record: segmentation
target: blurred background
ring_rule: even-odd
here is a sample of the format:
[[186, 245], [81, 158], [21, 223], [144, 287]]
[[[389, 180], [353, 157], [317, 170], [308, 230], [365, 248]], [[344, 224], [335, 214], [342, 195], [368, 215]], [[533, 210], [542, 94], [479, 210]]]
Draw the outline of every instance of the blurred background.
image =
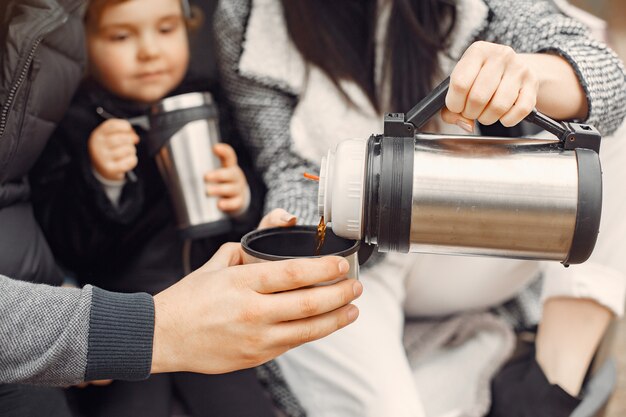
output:
[[[622, 0], [570, 0], [570, 3], [601, 18], [608, 23], [608, 33], [611, 45], [617, 52], [623, 60], [626, 60], [626, 1]], [[607, 413], [607, 417], [621, 417], [626, 416], [626, 320], [622, 319], [618, 324], [613, 347], [614, 356], [618, 363], [619, 368], [617, 388], [608, 407]]]
[[570, 3], [599, 17], [607, 22], [611, 39], [612, 45], [617, 51], [623, 59], [626, 58], [626, 2], [623, 0], [570, 0]]

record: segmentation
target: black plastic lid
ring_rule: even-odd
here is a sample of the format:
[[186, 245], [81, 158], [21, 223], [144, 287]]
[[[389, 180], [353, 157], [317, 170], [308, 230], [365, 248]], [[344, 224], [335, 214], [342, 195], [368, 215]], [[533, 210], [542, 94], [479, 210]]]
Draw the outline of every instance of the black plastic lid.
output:
[[147, 139], [148, 152], [152, 156], [156, 155], [163, 146], [166, 145], [170, 138], [184, 126], [188, 123], [198, 120], [209, 119], [217, 119], [218, 115], [216, 106], [208, 103], [201, 106], [189, 108], [173, 110], [168, 112], [159, 113], [150, 115], [150, 131], [148, 132]]
[[599, 156], [595, 151], [587, 149], [580, 148], [575, 150], [578, 164], [578, 203], [575, 228], [573, 236], [570, 250], [567, 257], [562, 263], [565, 265], [583, 263], [589, 258], [596, 244], [600, 224], [602, 207], [602, 174]]
[[380, 252], [408, 252], [410, 247], [410, 237], [412, 198], [414, 153], [415, 146], [413, 137], [384, 137], [381, 142], [381, 167], [378, 191], [379, 206], [377, 242]]

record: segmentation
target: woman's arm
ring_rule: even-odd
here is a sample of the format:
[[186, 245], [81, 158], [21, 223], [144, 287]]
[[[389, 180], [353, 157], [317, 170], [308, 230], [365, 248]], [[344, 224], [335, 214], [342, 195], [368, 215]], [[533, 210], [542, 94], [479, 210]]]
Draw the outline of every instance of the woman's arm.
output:
[[540, 111], [558, 120], [582, 120], [586, 118], [589, 112], [589, 104], [583, 88], [572, 66], [562, 57], [554, 54], [544, 53], [521, 54], [521, 57], [538, 77], [538, 90], [536, 108]]
[[[509, 45], [523, 57], [539, 77], [540, 83], [539, 93], [537, 97], [537, 107], [554, 117], [562, 119], [579, 118], [599, 129], [604, 136], [614, 132], [623, 120], [626, 113], [626, 76], [622, 62], [606, 45], [592, 38], [587, 28], [581, 23], [564, 15], [549, 1], [523, 0], [484, 0], [490, 10], [491, 18], [481, 37], [485, 41]], [[586, 104], [579, 101], [579, 89], [572, 83], [574, 74], [587, 100]]]
[[227, 97], [234, 110], [234, 116], [241, 135], [253, 158], [257, 169], [261, 174], [267, 188], [265, 212], [278, 208], [283, 208], [298, 217], [300, 224], [317, 224], [317, 188], [316, 184], [303, 178], [304, 171], [318, 172], [320, 168], [303, 159], [291, 150], [290, 122], [295, 104], [295, 98], [283, 92], [242, 76], [238, 72], [238, 63], [241, 53], [249, 2], [234, 0], [220, 3], [215, 15], [214, 28], [217, 38], [217, 51], [219, 56], [221, 79]]

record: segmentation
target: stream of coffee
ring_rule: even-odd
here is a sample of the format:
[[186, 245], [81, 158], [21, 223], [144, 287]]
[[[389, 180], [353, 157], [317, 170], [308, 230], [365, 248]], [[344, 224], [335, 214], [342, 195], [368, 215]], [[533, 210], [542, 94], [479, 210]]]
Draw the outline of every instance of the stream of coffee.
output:
[[318, 256], [321, 254], [321, 250], [324, 243], [326, 230], [326, 224], [324, 220], [324, 216], [322, 216], [319, 223], [317, 227], [316, 244], [315, 255]]
[[[315, 256], [319, 256], [325, 240], [326, 224], [324, 220], [324, 216], [322, 215], [319, 223], [317, 227], [316, 241]], [[319, 182], [320, 179], [319, 176], [304, 172], [303, 175], [307, 179]]]

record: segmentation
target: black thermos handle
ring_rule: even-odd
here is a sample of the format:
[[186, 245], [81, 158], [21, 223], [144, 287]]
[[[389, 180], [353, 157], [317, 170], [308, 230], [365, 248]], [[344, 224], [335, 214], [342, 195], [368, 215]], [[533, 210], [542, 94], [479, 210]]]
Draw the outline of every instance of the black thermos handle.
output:
[[[410, 123], [415, 126], [416, 131], [420, 129], [427, 123], [429, 119], [442, 109], [445, 105], [445, 99], [449, 89], [450, 77], [447, 77], [444, 81], [437, 86], [432, 92], [423, 99], [408, 112], [405, 117], [405, 121]], [[525, 117], [525, 120], [536, 125], [561, 138], [566, 131], [564, 127], [558, 122], [543, 114], [535, 109], [529, 115]]]

